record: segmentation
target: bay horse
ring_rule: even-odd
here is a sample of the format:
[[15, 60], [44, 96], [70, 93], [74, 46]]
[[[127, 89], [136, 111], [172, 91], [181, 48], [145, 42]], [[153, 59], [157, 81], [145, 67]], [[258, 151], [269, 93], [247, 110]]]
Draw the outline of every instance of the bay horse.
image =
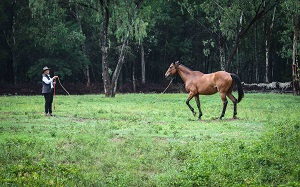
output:
[[[198, 120], [201, 120], [202, 112], [200, 106], [200, 102], [199, 95], [212, 95], [219, 92], [221, 98], [223, 102], [223, 109], [221, 115], [218, 119], [222, 119], [224, 117], [228, 101], [227, 100], [226, 96], [232, 101], [234, 105], [234, 109], [233, 118], [236, 119], [237, 111], [237, 104], [241, 101], [244, 96], [244, 94], [241, 83], [240, 78], [236, 74], [223, 71], [218, 71], [214, 73], [206, 74], [199, 71], [193, 71], [178, 62], [172, 62], [165, 74], [166, 78], [174, 76], [177, 72], [185, 84], [185, 88], [188, 93], [188, 97], [186, 103], [195, 117], [196, 113], [193, 107], [189, 103], [194, 96], [195, 98], [199, 112]], [[238, 93], [238, 100], [232, 94], [234, 84], [236, 84]]]

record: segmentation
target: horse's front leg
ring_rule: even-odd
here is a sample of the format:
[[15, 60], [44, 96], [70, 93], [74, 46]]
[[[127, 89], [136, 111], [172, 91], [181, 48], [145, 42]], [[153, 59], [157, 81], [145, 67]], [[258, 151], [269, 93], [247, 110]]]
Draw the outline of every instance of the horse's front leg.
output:
[[190, 92], [188, 97], [186, 101], [186, 105], [187, 104], [189, 108], [192, 112], [195, 117], [196, 113], [197, 112], [195, 112], [193, 107], [189, 104], [190, 100], [195, 96]]
[[199, 112], [198, 120], [199, 119], [200, 121], [202, 114], [201, 107], [200, 106], [200, 102], [199, 95], [196, 95], [195, 98]]

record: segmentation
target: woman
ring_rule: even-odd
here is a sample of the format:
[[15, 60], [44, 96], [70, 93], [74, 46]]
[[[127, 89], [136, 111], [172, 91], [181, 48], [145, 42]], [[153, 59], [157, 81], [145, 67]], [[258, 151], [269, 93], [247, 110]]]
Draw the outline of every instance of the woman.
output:
[[52, 79], [50, 76], [50, 67], [49, 69], [46, 65], [43, 69], [42, 80], [42, 94], [44, 95], [45, 101], [45, 112], [46, 116], [53, 116], [52, 114], [52, 110], [53, 94], [53, 90], [55, 82], [53, 81], [59, 76], [54, 76]]

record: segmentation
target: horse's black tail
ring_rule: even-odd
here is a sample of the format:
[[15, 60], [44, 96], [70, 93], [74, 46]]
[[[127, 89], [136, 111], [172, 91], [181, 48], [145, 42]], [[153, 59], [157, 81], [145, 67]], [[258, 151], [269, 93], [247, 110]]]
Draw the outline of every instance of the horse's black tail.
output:
[[241, 81], [239, 77], [235, 74], [231, 73], [231, 76], [233, 80], [233, 83], [235, 83], [237, 87], [238, 95], [238, 103], [241, 101], [244, 96], [244, 93], [242, 87]]

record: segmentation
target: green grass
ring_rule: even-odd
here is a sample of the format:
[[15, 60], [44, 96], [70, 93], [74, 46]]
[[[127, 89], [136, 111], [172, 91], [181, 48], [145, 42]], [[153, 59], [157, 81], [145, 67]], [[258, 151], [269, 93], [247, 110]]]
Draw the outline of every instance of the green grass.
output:
[[[222, 103], [218, 95], [200, 97], [203, 116], [200, 122], [192, 115], [185, 103], [187, 94], [119, 94], [114, 98], [106, 98], [101, 95], [66, 96], [58, 95], [55, 102], [55, 117], [45, 117], [43, 111], [44, 100], [42, 96], [22, 96], [0, 97], [0, 186], [300, 186], [300, 129], [299, 114], [300, 98], [290, 95], [268, 94], [246, 94], [244, 100], [238, 104], [238, 120], [232, 120], [233, 104], [229, 102], [225, 117], [220, 121], [214, 119], [220, 115], [222, 108]], [[196, 108], [194, 100], [190, 103]]]

